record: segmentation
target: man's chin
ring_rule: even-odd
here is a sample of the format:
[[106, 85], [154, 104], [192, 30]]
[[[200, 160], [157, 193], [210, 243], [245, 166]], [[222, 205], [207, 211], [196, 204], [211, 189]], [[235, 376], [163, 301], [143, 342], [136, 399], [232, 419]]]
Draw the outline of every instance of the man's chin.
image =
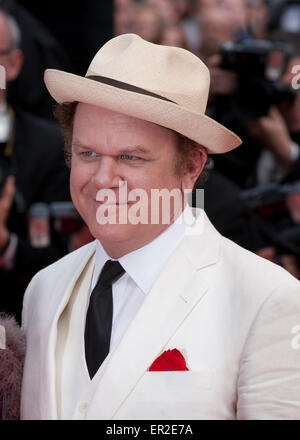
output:
[[93, 236], [101, 242], [116, 242], [125, 240], [131, 237], [130, 231], [134, 226], [130, 224], [113, 224], [107, 223], [105, 224], [97, 224], [92, 228], [92, 232]]

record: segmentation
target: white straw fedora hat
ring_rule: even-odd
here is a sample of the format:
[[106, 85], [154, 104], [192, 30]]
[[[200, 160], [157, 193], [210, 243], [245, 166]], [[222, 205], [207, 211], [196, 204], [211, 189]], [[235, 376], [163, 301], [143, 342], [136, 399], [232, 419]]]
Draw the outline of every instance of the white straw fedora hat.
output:
[[58, 103], [71, 102], [77, 101], [102, 107], [164, 126], [182, 134], [207, 148], [209, 153], [221, 153], [229, 151], [241, 144], [240, 138], [222, 125], [205, 115], [210, 81], [209, 70], [199, 58], [185, 49], [154, 44], [146, 41], [134, 34], [125, 34], [116, 37], [107, 42], [96, 54], [89, 67], [85, 77], [62, 71], [51, 69], [45, 71], [45, 83], [49, 92]]

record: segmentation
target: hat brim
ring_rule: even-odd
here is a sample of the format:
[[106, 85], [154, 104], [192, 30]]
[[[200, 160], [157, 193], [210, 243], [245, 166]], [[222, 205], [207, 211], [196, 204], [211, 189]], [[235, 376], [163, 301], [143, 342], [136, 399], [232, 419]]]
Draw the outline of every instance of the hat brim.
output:
[[231, 131], [214, 120], [203, 114], [195, 113], [174, 103], [142, 94], [122, 89], [84, 77], [79, 76], [71, 73], [53, 69], [46, 69], [44, 77], [45, 83], [49, 92], [56, 102], [60, 103], [77, 101], [102, 107], [163, 126], [176, 131], [202, 145], [206, 148], [208, 153], [215, 154], [227, 152], [237, 147], [241, 144], [241, 139]]

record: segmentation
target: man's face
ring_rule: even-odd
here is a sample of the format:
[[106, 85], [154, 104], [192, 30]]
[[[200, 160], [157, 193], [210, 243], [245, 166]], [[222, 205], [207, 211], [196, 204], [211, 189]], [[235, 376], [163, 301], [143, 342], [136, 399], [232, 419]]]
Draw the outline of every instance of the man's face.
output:
[[[151, 210], [151, 189], [183, 190], [192, 186], [194, 178], [189, 174], [178, 176], [175, 172], [175, 163], [177, 156], [176, 144], [177, 140], [176, 135], [171, 131], [155, 124], [91, 105], [79, 103], [75, 113], [72, 144], [72, 156], [70, 186], [72, 199], [77, 209], [87, 224], [93, 236], [100, 240], [103, 246], [110, 256], [117, 258], [148, 243], [170, 225], [161, 223], [161, 217], [158, 224], [152, 224], [150, 216]], [[133, 190], [140, 189], [144, 190], [148, 197], [146, 202], [149, 216], [147, 224], [133, 224], [127, 219], [126, 224], [118, 224], [120, 210], [126, 207], [129, 211], [138, 200], [120, 200], [119, 184], [123, 182], [127, 182], [127, 193]], [[110, 213], [116, 214], [117, 224], [99, 224], [96, 216], [98, 207], [104, 208], [104, 204], [96, 200], [97, 193], [101, 190], [111, 190], [115, 196], [116, 203], [104, 200], [110, 209]], [[180, 204], [180, 212], [171, 209], [171, 222], [179, 215], [183, 208], [183, 203]]]
[[18, 49], [12, 49], [13, 43], [7, 21], [4, 15], [0, 13], [0, 63], [5, 69], [7, 82], [13, 81], [18, 75], [22, 66], [23, 62], [23, 56], [22, 52]]

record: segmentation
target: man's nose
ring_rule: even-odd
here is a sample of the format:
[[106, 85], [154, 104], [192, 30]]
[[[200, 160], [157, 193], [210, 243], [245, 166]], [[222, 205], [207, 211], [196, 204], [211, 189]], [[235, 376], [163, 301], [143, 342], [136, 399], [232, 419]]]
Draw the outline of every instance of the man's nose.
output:
[[107, 188], [118, 187], [120, 180], [123, 180], [119, 174], [119, 168], [116, 159], [112, 157], [103, 156], [99, 162], [95, 173], [93, 177], [94, 182], [98, 189]]

